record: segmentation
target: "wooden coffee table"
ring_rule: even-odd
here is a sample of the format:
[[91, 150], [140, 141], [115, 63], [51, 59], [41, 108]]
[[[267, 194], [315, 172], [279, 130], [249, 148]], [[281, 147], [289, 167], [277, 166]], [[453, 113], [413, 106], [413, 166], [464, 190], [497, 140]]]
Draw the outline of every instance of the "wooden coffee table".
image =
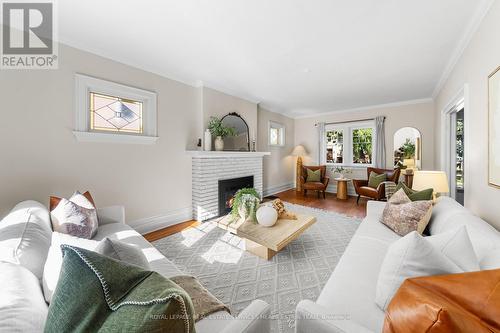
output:
[[218, 226], [234, 233], [241, 238], [245, 240], [245, 249], [250, 252], [258, 256], [268, 260], [272, 258], [275, 254], [286, 246], [292, 241], [297, 238], [310, 226], [316, 222], [316, 218], [312, 216], [301, 215], [297, 215], [298, 220], [279, 219], [273, 227], [264, 227], [256, 223], [249, 221], [243, 222], [242, 219], [229, 223], [233, 217], [227, 216], [221, 219], [217, 222]]

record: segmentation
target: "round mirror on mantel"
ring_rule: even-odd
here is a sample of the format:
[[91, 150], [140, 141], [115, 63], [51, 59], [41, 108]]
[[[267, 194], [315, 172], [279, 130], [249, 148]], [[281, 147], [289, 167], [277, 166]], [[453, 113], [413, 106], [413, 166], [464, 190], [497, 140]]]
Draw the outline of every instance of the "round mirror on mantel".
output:
[[394, 167], [404, 169], [410, 169], [417, 170], [422, 168], [421, 162], [422, 156], [422, 142], [420, 130], [412, 127], [403, 127], [396, 131], [394, 135]]
[[249, 127], [244, 119], [237, 113], [233, 112], [228, 114], [224, 116], [221, 120], [224, 126], [234, 128], [235, 132], [235, 135], [224, 138], [224, 151], [250, 151]]

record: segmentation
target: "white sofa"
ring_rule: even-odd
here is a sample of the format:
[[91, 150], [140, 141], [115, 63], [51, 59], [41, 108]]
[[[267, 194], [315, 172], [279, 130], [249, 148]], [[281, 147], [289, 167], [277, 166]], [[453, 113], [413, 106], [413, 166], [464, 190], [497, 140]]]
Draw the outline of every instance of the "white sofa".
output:
[[[13, 262], [26, 268], [22, 272], [23, 276], [27, 274], [33, 274], [32, 278], [24, 278], [22, 281], [41, 281], [44, 265], [50, 245], [52, 232], [49, 213], [45, 206], [35, 201], [24, 201], [15, 206], [10, 213], [0, 223], [0, 262]], [[157, 250], [138, 233], [125, 223], [124, 207], [114, 206], [97, 210], [100, 222], [97, 234], [93, 239], [100, 240], [107, 237], [116, 239], [139, 246], [148, 260], [152, 269], [167, 277], [185, 274]], [[196, 331], [200, 333], [225, 332], [244, 332], [253, 333], [270, 332], [270, 323], [268, 319], [270, 312], [270, 307], [265, 301], [255, 300], [235, 318], [224, 311], [217, 312], [201, 320], [196, 323]], [[29, 307], [29, 304], [42, 304], [42, 308], [37, 313], [46, 313], [48, 306], [43, 299], [42, 289], [41, 285], [35, 286], [36, 290], [28, 295], [22, 294], [27, 290], [33, 290], [33, 286], [16, 285], [19, 290], [8, 290], [9, 287], [0, 289], [0, 331], [19, 332], [26, 331], [29, 327], [29, 331], [43, 331], [43, 326], [37, 329], [35, 319], [31, 321], [26, 316], [11, 310], [12, 307], [17, 308]], [[20, 304], [12, 304], [19, 300]], [[6, 267], [12, 264], [2, 264]], [[10, 298], [7, 302], [6, 295]]]
[[[381, 202], [369, 201], [367, 208], [367, 216], [360, 225], [331, 276], [316, 301], [302, 300], [296, 308], [296, 333], [302, 333], [351, 332], [355, 333], [372, 332], [382, 332], [385, 313], [375, 304], [376, 287], [380, 268], [389, 246], [400, 237], [392, 231], [379, 222], [385, 203]], [[500, 233], [488, 223], [471, 213], [449, 197], [441, 197], [435, 205], [429, 227], [429, 234], [433, 235], [448, 231], [459, 226], [465, 225], [481, 267], [490, 269], [499, 267], [482, 267], [481, 260], [494, 249], [500, 249]]]

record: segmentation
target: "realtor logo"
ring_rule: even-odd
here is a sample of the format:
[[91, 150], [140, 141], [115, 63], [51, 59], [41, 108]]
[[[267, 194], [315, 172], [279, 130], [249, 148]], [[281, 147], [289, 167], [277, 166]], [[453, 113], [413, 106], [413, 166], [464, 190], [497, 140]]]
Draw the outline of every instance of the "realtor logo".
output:
[[33, 3], [21, 2], [2, 2], [2, 47], [1, 64], [0, 68], [5, 69], [57, 69], [57, 43], [53, 41], [55, 36], [54, 7], [54, 3], [45, 1]]

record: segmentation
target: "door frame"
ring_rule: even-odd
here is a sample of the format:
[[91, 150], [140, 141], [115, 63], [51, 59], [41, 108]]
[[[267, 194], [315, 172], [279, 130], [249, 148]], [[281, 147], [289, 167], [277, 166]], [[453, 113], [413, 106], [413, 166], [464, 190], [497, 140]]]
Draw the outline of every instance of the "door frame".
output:
[[469, 124], [470, 110], [469, 87], [466, 83], [441, 111], [441, 150], [443, 153], [441, 156], [441, 165], [448, 176], [448, 180], [450, 189], [450, 196], [455, 199], [456, 193], [456, 153], [456, 139], [452, 140], [452, 134], [455, 133], [456, 119], [456, 113], [460, 111], [463, 106], [464, 112], [464, 170], [464, 206], [467, 202], [467, 190], [469, 188], [469, 148], [470, 128]]

